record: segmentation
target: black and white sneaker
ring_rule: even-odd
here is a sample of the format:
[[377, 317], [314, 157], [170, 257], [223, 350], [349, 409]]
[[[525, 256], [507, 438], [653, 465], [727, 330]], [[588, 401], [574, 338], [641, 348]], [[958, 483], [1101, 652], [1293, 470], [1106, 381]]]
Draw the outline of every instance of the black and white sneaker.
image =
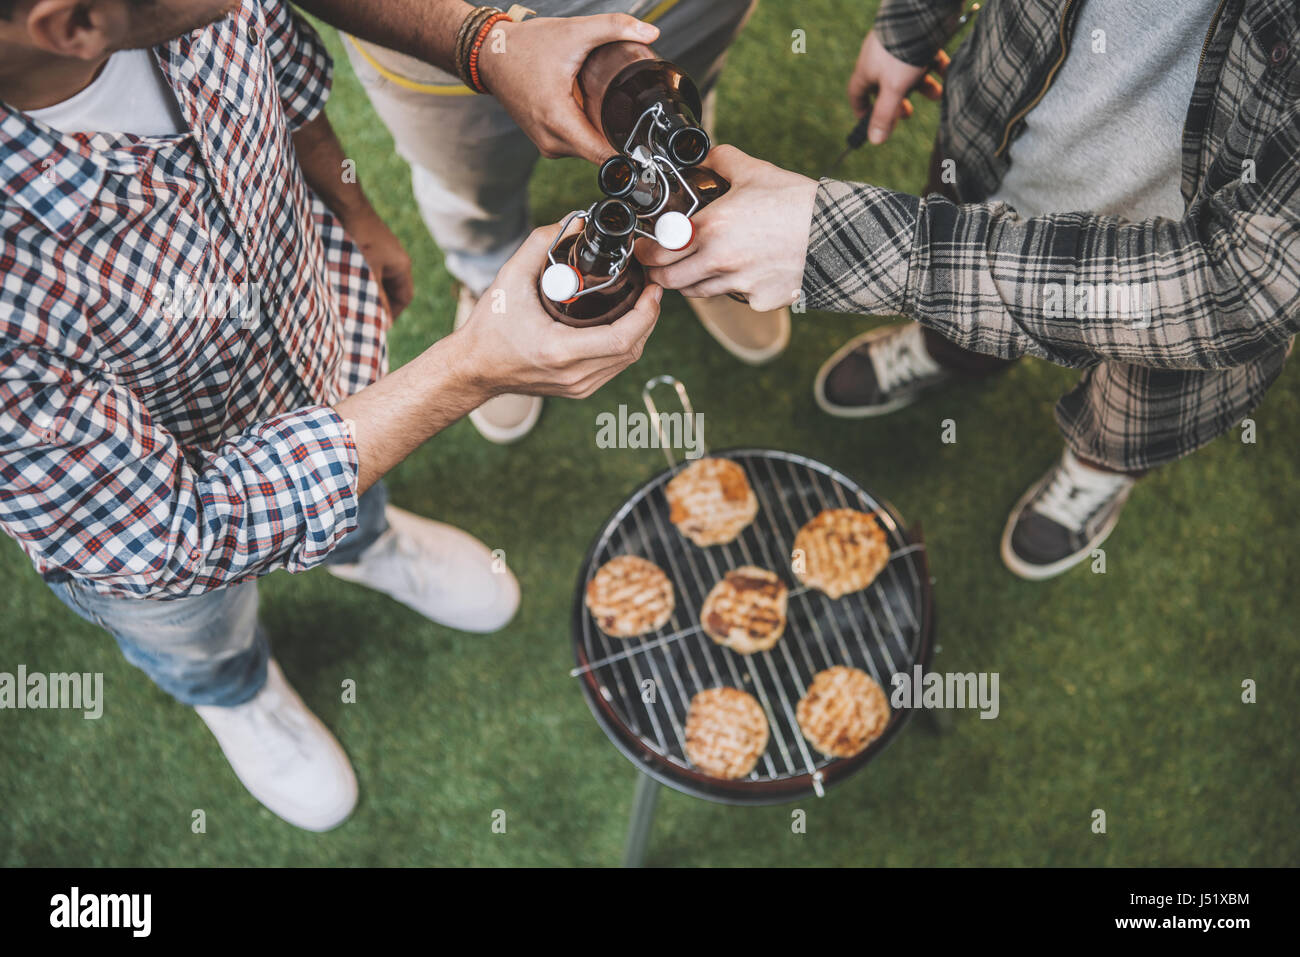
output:
[[1043, 580], [1060, 574], [1086, 559], [1111, 533], [1136, 480], [1130, 476], [1100, 471], [1082, 464], [1068, 448], [1058, 463], [1020, 499], [1010, 515], [1002, 538], [1001, 551], [1004, 564], [1015, 574], [1028, 580]]
[[827, 414], [849, 418], [880, 416], [912, 404], [926, 391], [947, 381], [952, 375], [932, 359], [926, 350], [922, 327], [914, 322], [881, 327], [856, 337], [847, 343], [822, 366], [815, 381], [814, 392], [817, 403]]

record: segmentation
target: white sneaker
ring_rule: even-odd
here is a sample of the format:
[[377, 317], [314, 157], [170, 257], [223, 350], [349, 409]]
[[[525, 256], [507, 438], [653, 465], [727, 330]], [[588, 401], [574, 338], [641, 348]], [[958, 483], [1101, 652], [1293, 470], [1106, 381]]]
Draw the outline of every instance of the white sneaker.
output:
[[326, 831], [345, 821], [357, 802], [357, 783], [350, 762], [336, 739], [304, 704], [286, 680], [275, 659], [268, 663], [266, 684], [252, 700], [234, 707], [200, 706], [194, 708], [218, 740], [222, 750], [240, 781], [259, 802], [290, 824], [310, 831]]
[[[469, 414], [470, 421], [485, 438], [497, 444], [511, 444], [521, 439], [531, 431], [541, 416], [543, 401], [541, 397], [507, 394], [491, 399]], [[460, 284], [458, 295], [454, 329], [459, 329], [467, 322], [479, 299], [464, 284]]]
[[460, 530], [389, 505], [385, 512], [390, 528], [363, 553], [357, 563], [327, 566], [333, 575], [385, 593], [439, 624], [466, 632], [485, 633], [499, 631], [514, 617], [520, 602], [520, 588], [513, 574], [482, 542]]
[[788, 307], [763, 313], [756, 311], [746, 303], [736, 301], [726, 295], [701, 299], [687, 298], [688, 303], [708, 332], [731, 354], [750, 365], [760, 365], [778, 357], [788, 345], [791, 333], [791, 315]]

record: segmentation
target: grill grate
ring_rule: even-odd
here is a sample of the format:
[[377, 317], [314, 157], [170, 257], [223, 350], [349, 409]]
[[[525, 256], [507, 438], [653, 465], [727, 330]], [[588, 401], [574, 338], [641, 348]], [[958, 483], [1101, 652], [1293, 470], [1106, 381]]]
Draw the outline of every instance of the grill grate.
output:
[[[575, 669], [595, 717], [621, 750], [661, 782], [690, 794], [729, 803], [776, 803], [825, 788], [861, 767], [895, 734], [910, 712], [895, 712], [884, 735], [858, 756], [845, 760], [824, 758], [803, 738], [794, 710], [815, 673], [838, 663], [864, 669], [889, 693], [893, 674], [929, 664], [931, 624], [930, 589], [923, 544], [910, 538], [894, 510], [840, 473], [803, 456], [772, 450], [747, 449], [711, 454], [733, 460], [744, 468], [760, 504], [756, 520], [731, 544], [700, 549], [683, 537], [669, 521], [665, 486], [686, 464], [670, 468], [641, 487], [608, 521], [594, 543], [580, 572], [574, 607]], [[853, 508], [877, 513], [892, 550], [890, 562], [870, 588], [835, 601], [800, 584], [792, 575], [790, 556], [797, 531], [825, 508]], [[685, 719], [691, 698], [699, 691], [724, 685], [752, 693], [765, 711], [771, 729], [768, 747], [749, 778], [723, 782], [693, 769], [685, 756]], [[790, 590], [785, 636], [770, 650], [745, 657], [715, 644], [702, 630], [697, 615], [713, 585], [730, 569], [752, 564], [778, 573]], [[626, 641], [603, 635], [583, 604], [586, 584], [602, 565], [619, 554], [635, 554], [656, 563], [672, 580], [677, 601], [673, 618], [657, 632]]]

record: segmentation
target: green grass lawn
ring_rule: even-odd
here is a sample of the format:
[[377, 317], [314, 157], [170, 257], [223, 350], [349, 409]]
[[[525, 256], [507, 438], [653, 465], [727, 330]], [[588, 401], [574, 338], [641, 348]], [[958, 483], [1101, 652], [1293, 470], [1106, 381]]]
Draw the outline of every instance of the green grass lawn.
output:
[[[1051, 405], [1075, 374], [1032, 361], [987, 385], [958, 387], [888, 419], [865, 423], [831, 420], [816, 409], [809, 386], [822, 359], [867, 322], [815, 314], [798, 317], [788, 354], [756, 372], [715, 347], [679, 297], [668, 295], [660, 327], [636, 368], [586, 402], [550, 402], [538, 429], [515, 448], [493, 447], [462, 422], [420, 450], [390, 476], [397, 504], [457, 523], [505, 552], [526, 593], [519, 619], [502, 635], [472, 638], [437, 627], [390, 601], [316, 571], [264, 581], [262, 613], [288, 677], [350, 752], [363, 790], [355, 817], [335, 832], [312, 836], [281, 823], [243, 791], [203, 724], [123, 662], [113, 640], [64, 611], [11, 541], [0, 543], [0, 671], [104, 671], [106, 708], [99, 722], [69, 713], [0, 711], [0, 864], [11, 865], [608, 865], [619, 861], [636, 773], [594, 724], [570, 668], [569, 612], [576, 572], [591, 539], [611, 509], [663, 464], [659, 452], [596, 449], [596, 415], [638, 402], [641, 383], [660, 372], [681, 377], [706, 415], [711, 446], [755, 445], [800, 451], [844, 470], [925, 525], [936, 584], [941, 671], [999, 671], [1002, 715], [992, 722], [961, 711], [941, 735], [918, 720], [872, 765], [823, 799], [764, 809], [728, 808], [665, 792], [650, 845], [651, 864], [703, 865], [1286, 865], [1300, 860], [1297, 623], [1299, 379], [1286, 373], [1256, 412], [1257, 444], [1231, 436], [1142, 482], [1109, 544], [1106, 575], [1081, 568], [1046, 585], [1020, 582], [1002, 568], [996, 546], [1008, 509], [1060, 450]], [[854, 120], [842, 92], [872, 5], [848, 0], [764, 3], [735, 48], [721, 87], [720, 138], [784, 166], [818, 176]], [[396, 363], [451, 330], [450, 281], [413, 205], [406, 174], [330, 34], [339, 72], [330, 112], [379, 210], [389, 218], [417, 261], [418, 298], [391, 338]], [[854, 155], [841, 175], [914, 191], [921, 189], [938, 110], [926, 102], [887, 146]], [[594, 170], [578, 161], [544, 162], [532, 184], [538, 221], [551, 221], [594, 198]], [[958, 422], [958, 443], [941, 444], [940, 422]], [[207, 834], [191, 834], [191, 811], [206, 810]], [[1258, 682], [1258, 704], [1240, 702], [1245, 678]], [[1094, 808], [1106, 810], [1108, 834], [1091, 833]], [[794, 29], [807, 30], [807, 54], [790, 52]], [[791, 833], [793, 808], [807, 811], [807, 833]], [[339, 700], [346, 678], [357, 682], [356, 704]], [[506, 834], [492, 832], [494, 810], [506, 811]]]

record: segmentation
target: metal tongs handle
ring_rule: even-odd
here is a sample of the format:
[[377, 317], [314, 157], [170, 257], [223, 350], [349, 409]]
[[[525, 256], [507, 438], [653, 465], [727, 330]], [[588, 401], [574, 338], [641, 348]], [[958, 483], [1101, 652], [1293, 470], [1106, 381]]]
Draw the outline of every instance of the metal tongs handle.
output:
[[[678, 400], [685, 414], [693, 419], [695, 413], [688, 393], [683, 383], [671, 375], [661, 375], [646, 381], [642, 391], [642, 399], [658, 436], [661, 448], [670, 467], [674, 467], [678, 464], [672, 451], [670, 439], [666, 434], [653, 394], [654, 390], [661, 385], [671, 385], [677, 394]], [[708, 452], [700, 435], [700, 448], [702, 453]]]

